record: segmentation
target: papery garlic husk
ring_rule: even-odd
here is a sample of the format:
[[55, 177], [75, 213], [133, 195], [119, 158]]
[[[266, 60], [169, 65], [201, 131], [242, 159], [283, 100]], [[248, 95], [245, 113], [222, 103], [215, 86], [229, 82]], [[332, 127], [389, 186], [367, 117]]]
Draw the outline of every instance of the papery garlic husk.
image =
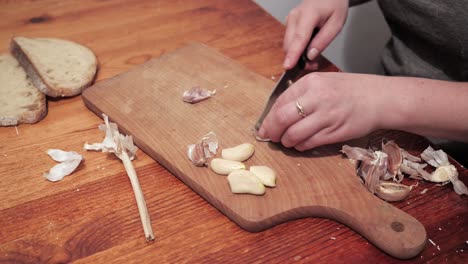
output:
[[205, 155], [204, 146], [203, 142], [201, 141], [196, 144], [192, 144], [188, 146], [187, 154], [189, 158], [195, 166], [197, 166], [201, 167], [205, 165], [207, 160]]
[[62, 180], [66, 176], [71, 174], [78, 166], [82, 160], [82, 156], [77, 153], [73, 151], [65, 151], [57, 149], [48, 149], [47, 153], [51, 158], [60, 163], [51, 168], [49, 172], [42, 174], [46, 179], [53, 182]]
[[422, 173], [425, 177], [429, 177], [430, 174], [425, 171], [424, 168], [428, 165], [426, 164], [420, 163], [412, 161], [407, 159], [403, 159], [403, 161], [400, 167], [400, 169], [403, 173], [407, 174], [410, 178], [419, 180], [423, 179]]
[[375, 193], [376, 195], [382, 199], [389, 202], [393, 202], [400, 201], [405, 199], [409, 196], [411, 189], [412, 188], [408, 186], [403, 184], [391, 182], [381, 182], [376, 186]]
[[387, 172], [385, 176], [384, 177], [385, 181], [391, 178], [394, 180], [392, 181], [401, 182], [403, 179], [403, 175], [400, 173], [398, 173], [403, 160], [400, 147], [393, 141], [388, 141], [385, 145], [382, 141], [382, 151], [388, 155], [387, 162]]
[[194, 104], [207, 99], [216, 94], [216, 90], [210, 91], [202, 88], [198, 86], [195, 86], [188, 90], [183, 93], [183, 101], [186, 102]]
[[218, 147], [218, 140], [216, 135], [214, 132], [210, 132], [205, 135], [195, 144], [191, 144], [187, 146], [187, 154], [189, 158], [195, 166], [202, 166], [206, 165], [208, 159], [216, 155]]
[[366, 188], [372, 193], [374, 193], [376, 187], [384, 176], [387, 170], [387, 158], [388, 156], [384, 153], [380, 151], [375, 151], [375, 159], [370, 162], [366, 161], [363, 161], [357, 173], [363, 178]]
[[343, 153], [350, 159], [362, 161], [368, 161], [370, 162], [376, 158], [372, 150], [370, 150], [358, 147], [352, 147], [348, 145], [343, 145], [341, 151], [339, 151]]
[[99, 129], [105, 132], [105, 136], [104, 140], [100, 143], [89, 144], [87, 143], [84, 144], [84, 150], [94, 150], [98, 151], [116, 153], [114, 154], [122, 160], [122, 151], [126, 151], [130, 159], [133, 160], [138, 149], [134, 144], [132, 136], [120, 134], [116, 123], [109, 122], [107, 114], [102, 114], [105, 123], [98, 126]]
[[445, 166], [450, 164], [448, 160], [448, 155], [442, 150], [438, 150], [436, 151], [430, 146], [424, 150], [421, 154], [421, 158], [427, 162], [429, 164], [434, 167]]

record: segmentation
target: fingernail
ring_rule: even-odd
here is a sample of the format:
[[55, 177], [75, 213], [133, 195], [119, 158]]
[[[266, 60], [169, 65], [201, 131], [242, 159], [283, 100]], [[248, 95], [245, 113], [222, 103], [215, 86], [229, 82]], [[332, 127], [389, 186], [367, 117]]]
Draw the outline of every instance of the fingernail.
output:
[[286, 57], [284, 62], [283, 65], [284, 68], [289, 68], [291, 63], [291, 61], [289, 57]]
[[309, 50], [307, 54], [308, 59], [310, 60], [314, 60], [317, 56], [319, 53], [317, 49], [315, 48], [313, 48]]
[[260, 127], [260, 128], [257, 133], [257, 137], [258, 136], [262, 138], [266, 137], [265, 136], [265, 129], [263, 127], [264, 126]]

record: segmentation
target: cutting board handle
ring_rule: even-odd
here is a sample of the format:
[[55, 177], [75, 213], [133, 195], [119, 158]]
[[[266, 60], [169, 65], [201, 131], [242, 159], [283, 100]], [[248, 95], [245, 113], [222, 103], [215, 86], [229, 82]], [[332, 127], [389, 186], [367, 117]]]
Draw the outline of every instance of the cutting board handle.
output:
[[[388, 254], [398, 258], [405, 259], [411, 258], [416, 256], [424, 249], [427, 239], [425, 228], [418, 220], [399, 209], [380, 199], [368, 192], [364, 192], [351, 198], [346, 202], [341, 204], [341, 208], [331, 209], [330, 218], [334, 219], [350, 227]], [[360, 201], [353, 200], [358, 198]]]

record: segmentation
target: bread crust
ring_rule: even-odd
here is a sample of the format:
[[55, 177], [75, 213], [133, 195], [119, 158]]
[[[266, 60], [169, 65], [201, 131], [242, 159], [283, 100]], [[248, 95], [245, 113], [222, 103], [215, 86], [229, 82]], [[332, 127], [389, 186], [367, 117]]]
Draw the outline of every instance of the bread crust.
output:
[[59, 84], [54, 85], [47, 83], [46, 79], [42, 77], [40, 73], [28, 55], [21, 47], [13, 37], [10, 44], [10, 50], [13, 55], [18, 61], [25, 71], [30, 78], [32, 82], [40, 91], [48, 96], [53, 97], [69, 97], [74, 96], [79, 94], [93, 83], [96, 75], [98, 66], [97, 63], [97, 59], [95, 60], [94, 65], [91, 66], [95, 68], [94, 74], [86, 77], [87, 79], [85, 84], [77, 88], [70, 88], [64, 87]]

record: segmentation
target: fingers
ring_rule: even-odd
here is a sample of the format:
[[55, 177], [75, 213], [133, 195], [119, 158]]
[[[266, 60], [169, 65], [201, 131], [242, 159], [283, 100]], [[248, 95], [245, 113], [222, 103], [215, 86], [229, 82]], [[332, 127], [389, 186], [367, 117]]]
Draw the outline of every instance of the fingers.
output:
[[284, 48], [286, 52], [286, 56], [283, 65], [284, 69], [291, 69], [297, 62], [299, 58], [305, 49], [310, 39], [312, 32], [319, 22], [319, 17], [313, 13], [305, 15], [300, 13], [302, 12], [294, 8], [288, 16], [287, 29], [285, 34], [284, 43]]
[[317, 58], [317, 57], [333, 40], [341, 30], [343, 25], [346, 18], [346, 13], [342, 14], [335, 14], [330, 17], [317, 34], [312, 40], [309, 46], [309, 49], [307, 53], [307, 57], [309, 60], [313, 60]]
[[295, 147], [305, 141], [312, 136], [316, 134], [316, 133], [329, 125], [326, 118], [321, 117], [316, 113], [312, 113], [302, 119], [298, 121], [289, 127], [283, 134], [281, 138], [281, 142], [283, 146], [288, 147]]
[[324, 127], [320, 130], [316, 132], [302, 142], [298, 143], [299, 144], [294, 145], [294, 148], [299, 151], [303, 151], [315, 148], [321, 146], [334, 143], [341, 141], [346, 140], [341, 133], [335, 127], [330, 126]]
[[286, 104], [279, 106], [273, 107], [270, 112], [266, 117], [258, 133], [261, 138], [267, 138], [274, 142], [279, 142], [285, 130], [293, 124], [297, 122], [302, 118], [299, 114], [294, 100]]
[[[298, 98], [302, 98], [307, 91], [307, 80], [311, 77], [304, 76], [285, 91], [277, 100], [264, 120], [261, 127], [258, 132], [258, 136], [262, 138], [267, 138], [275, 142], [279, 142], [284, 131], [290, 126], [302, 118], [298, 113], [296, 102]], [[308, 101], [301, 102], [301, 106], [306, 107], [306, 114], [312, 113], [312, 102]]]

